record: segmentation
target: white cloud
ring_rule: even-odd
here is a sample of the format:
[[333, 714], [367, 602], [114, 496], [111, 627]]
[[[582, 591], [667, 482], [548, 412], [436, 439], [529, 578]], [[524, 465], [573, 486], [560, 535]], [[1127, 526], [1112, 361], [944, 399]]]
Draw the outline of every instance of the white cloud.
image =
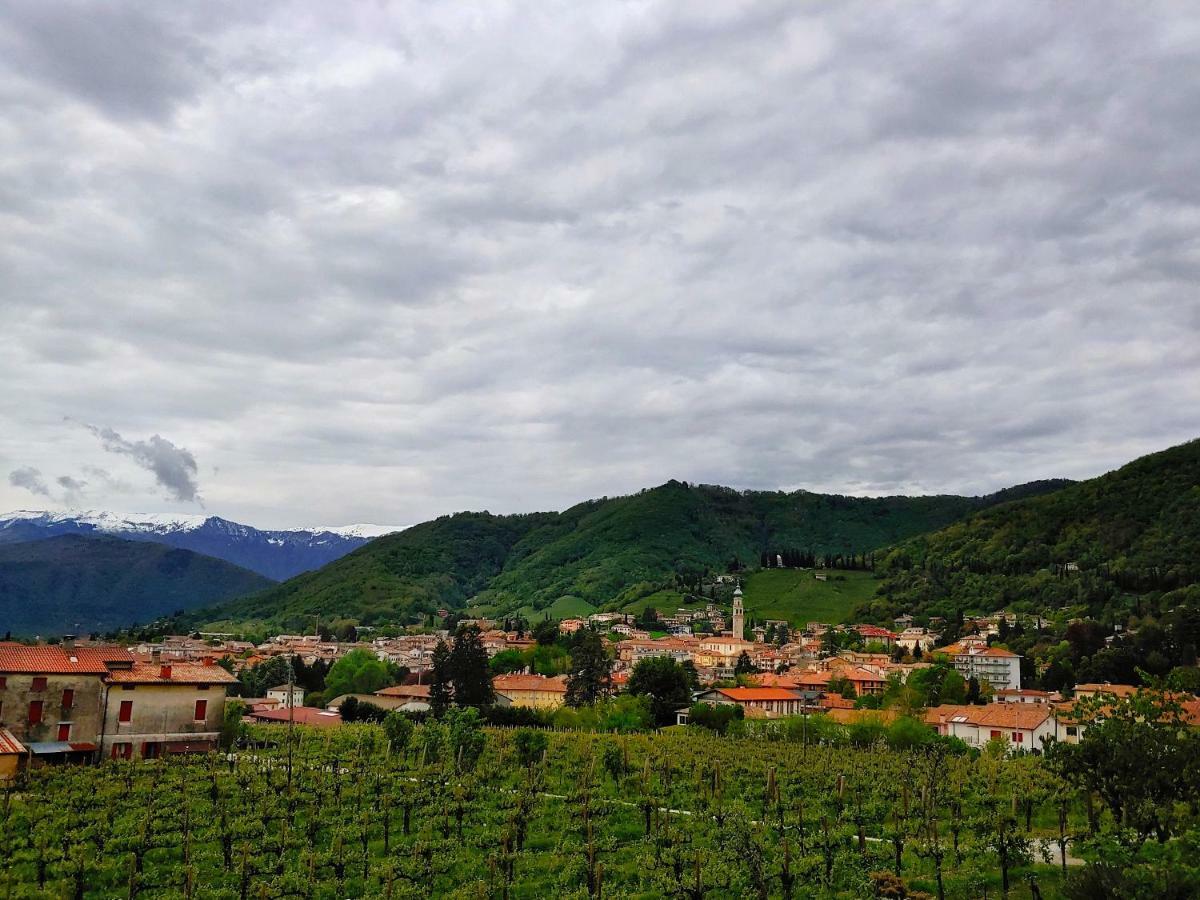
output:
[[[0, 380], [19, 389], [0, 392], [0, 464], [71, 473], [106, 460], [112, 478], [88, 477], [89, 504], [160, 509], [197, 496], [194, 467], [161, 498], [132, 453], [111, 457], [61, 418], [104, 423], [122, 434], [164, 434], [218, 472], [205, 479], [204, 500], [215, 513], [270, 526], [306, 521], [411, 521], [460, 508], [539, 509], [679, 478], [752, 486], [856, 491], [985, 491], [1037, 477], [1093, 475], [1132, 457], [1197, 435], [1200, 403], [1199, 201], [1192, 151], [1200, 124], [1200, 14], [1171, 3], [1115, 8], [1033, 4], [643, 4], [329, 6], [317, 3], [209, 8], [110, 4], [100, 19], [68, 6], [18, 2], [0, 11], [0, 76], [6, 156], [0, 171]], [[0, 484], [0, 506], [20, 504], [17, 487]]]

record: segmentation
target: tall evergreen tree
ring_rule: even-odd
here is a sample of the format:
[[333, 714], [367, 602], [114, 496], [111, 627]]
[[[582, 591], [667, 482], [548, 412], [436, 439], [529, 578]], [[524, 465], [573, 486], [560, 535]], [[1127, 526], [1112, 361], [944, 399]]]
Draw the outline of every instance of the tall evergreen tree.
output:
[[457, 706], [488, 707], [495, 701], [488, 656], [483, 646], [479, 629], [472, 625], [460, 628], [456, 633], [449, 661], [454, 690], [454, 701]]
[[610, 684], [611, 662], [604, 648], [603, 641], [598, 632], [590, 628], [582, 631], [571, 653], [571, 670], [567, 680], [566, 704], [575, 707], [593, 704], [607, 694]]
[[451, 665], [451, 652], [444, 641], [439, 641], [432, 654], [432, 669], [429, 700], [431, 711], [434, 717], [440, 718], [451, 704], [453, 697], [453, 693]]
[[754, 673], [758, 671], [751, 660], [750, 656], [746, 651], [742, 651], [737, 658], [734, 671], [735, 675], [750, 674]]

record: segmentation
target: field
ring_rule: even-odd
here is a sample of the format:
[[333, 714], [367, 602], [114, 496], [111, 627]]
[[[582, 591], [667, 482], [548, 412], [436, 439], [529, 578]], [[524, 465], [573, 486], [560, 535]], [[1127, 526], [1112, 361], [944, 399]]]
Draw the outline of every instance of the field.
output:
[[[0, 897], [282, 898], [387, 897], [870, 897], [872, 872], [897, 868], [911, 889], [935, 891], [939, 872], [947, 898], [999, 895], [1001, 845], [1009, 858], [1010, 898], [1030, 898], [1030, 874], [1046, 898], [1058, 896], [1059, 868], [1030, 859], [1031, 842], [1053, 839], [1052, 785], [1034, 758], [1014, 760], [813, 744], [792, 740], [734, 739], [687, 731], [625, 736], [470, 729], [458, 722], [418, 727], [404, 751], [391, 752], [378, 726], [352, 726], [326, 731], [297, 730], [296, 745], [161, 761], [106, 762], [97, 767], [42, 769], [0, 797]], [[257, 737], [286, 745], [286, 731], [265, 729]]]
[[785, 619], [794, 625], [802, 626], [809, 621], [836, 623], [843, 622], [854, 605], [871, 597], [879, 583], [871, 572], [826, 570], [827, 581], [816, 581], [814, 570], [788, 569], [767, 569], [750, 574], [743, 587], [746, 618], [767, 619]]

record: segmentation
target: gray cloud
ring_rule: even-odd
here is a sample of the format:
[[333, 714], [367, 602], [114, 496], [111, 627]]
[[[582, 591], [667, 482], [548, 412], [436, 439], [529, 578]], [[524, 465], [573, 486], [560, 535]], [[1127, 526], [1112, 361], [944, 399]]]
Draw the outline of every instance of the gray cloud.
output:
[[62, 499], [65, 504], [72, 507], [78, 506], [83, 498], [85, 488], [87, 487], [87, 482], [78, 479], [71, 476], [64, 475], [56, 478], [56, 482], [63, 490], [62, 495]]
[[[0, 459], [35, 460], [44, 471], [83, 472], [91, 505], [162, 509], [197, 496], [193, 454], [206, 462], [205, 502], [223, 515], [271, 526], [310, 521], [412, 521], [461, 508], [542, 509], [678, 478], [748, 487], [885, 492], [983, 492], [1045, 476], [1085, 477], [1200, 433], [1199, 188], [1193, 151], [1200, 134], [1200, 10], [1166, 2], [1124, 7], [1024, 2], [915, 7], [871, 2], [607, 5], [491, 3], [467, 13], [453, 5], [357, 6], [353, 14], [301, 0], [283, 5], [8, 4], [0, 13], [0, 87], [9, 139], [0, 173], [0, 382], [21, 388], [0, 393]], [[105, 478], [93, 473], [96, 444], [61, 418], [118, 423], [126, 434], [188, 435], [186, 451], [163, 439], [112, 439]]]
[[38, 495], [50, 497], [50, 491], [39, 470], [32, 467], [23, 467], [10, 472], [8, 480], [10, 485], [17, 487]]
[[87, 429], [99, 439], [104, 450], [129, 457], [139, 466], [153, 473], [158, 484], [166, 490], [176, 500], [192, 503], [200, 502], [196, 480], [197, 464], [192, 453], [155, 434], [146, 440], [127, 440], [111, 428], [84, 424]]

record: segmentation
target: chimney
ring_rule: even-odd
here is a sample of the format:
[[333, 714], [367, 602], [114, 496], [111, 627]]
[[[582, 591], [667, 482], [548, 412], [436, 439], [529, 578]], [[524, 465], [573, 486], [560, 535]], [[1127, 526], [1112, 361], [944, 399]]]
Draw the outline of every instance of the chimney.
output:
[[64, 634], [62, 638], [62, 648], [65, 650], [70, 650], [74, 649], [76, 637], [74, 634]]
[[164, 679], [168, 680], [171, 678], [172, 670], [172, 666], [169, 664], [163, 664], [160, 668], [160, 676]]
[[151, 658], [153, 663], [158, 663], [161, 661], [161, 657], [162, 653], [161, 648], [154, 648], [151, 652]]
[[206, 666], [210, 666], [215, 664], [215, 659], [211, 656], [204, 656], [202, 659], [202, 664]]

